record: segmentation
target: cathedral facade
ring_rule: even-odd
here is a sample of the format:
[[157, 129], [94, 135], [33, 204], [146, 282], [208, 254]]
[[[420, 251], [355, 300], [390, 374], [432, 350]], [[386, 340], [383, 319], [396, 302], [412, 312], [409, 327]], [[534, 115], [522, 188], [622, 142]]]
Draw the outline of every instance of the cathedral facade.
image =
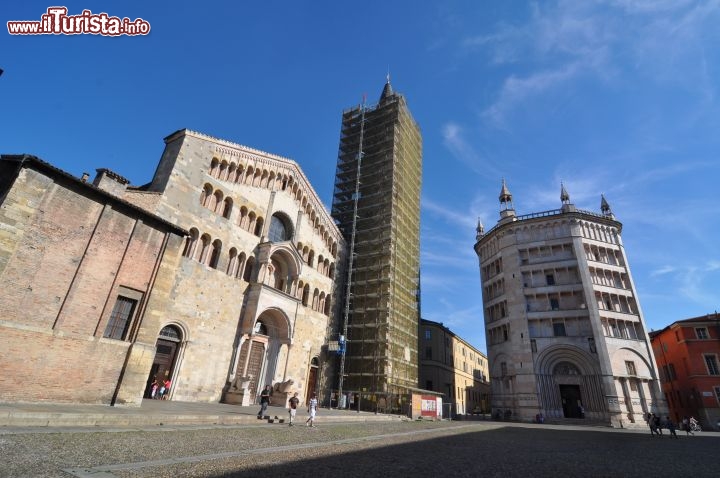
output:
[[[4, 374], [0, 399], [17, 400], [27, 371], [22, 364], [21, 340], [42, 338], [46, 353], [55, 347], [71, 357], [82, 357], [83, 347], [96, 354], [67, 361], [44, 358], [42, 349], [36, 352], [32, 375], [80, 375], [61, 392], [48, 390], [26, 400], [68, 401], [137, 404], [148, 395], [152, 380], [171, 380], [170, 399], [253, 404], [264, 385], [273, 385], [275, 401], [284, 406], [287, 394], [298, 391], [302, 400], [323, 387], [324, 346], [331, 317], [337, 312], [337, 279], [345, 253], [345, 241], [298, 164], [291, 160], [189, 130], [180, 130], [165, 138], [166, 146], [151, 183], [135, 188], [118, 174], [102, 169], [92, 184], [50, 167], [43, 187], [28, 187], [23, 173], [2, 185], [2, 222], [12, 226], [13, 237], [2, 236], [0, 280], [7, 285], [0, 293], [0, 303], [17, 303], [17, 297], [27, 297], [33, 284], [14, 279], [29, 264], [26, 255], [40, 247], [68, 272], [54, 278], [57, 290], [39, 310], [35, 304], [48, 291], [39, 291], [26, 308], [4, 318], [0, 325], [14, 333], [1, 336], [3, 350], [16, 350], [16, 356], [1, 358]], [[96, 215], [79, 225], [87, 237], [66, 226], [45, 211], [70, 207], [69, 211], [89, 211]], [[110, 233], [92, 225], [94, 220], [103, 227], [110, 210], [124, 221], [123, 228], [109, 222]], [[58, 233], [58, 240], [50, 241], [43, 234]], [[87, 359], [97, 360], [96, 370], [88, 366]], [[17, 384], [11, 390], [4, 382]], [[145, 231], [154, 225], [155, 234]]]
[[487, 344], [492, 390], [492, 409], [495, 416], [530, 421], [542, 416], [552, 420], [588, 420], [618, 427], [645, 426], [644, 415], [649, 412], [666, 414], [667, 408], [660, 390], [655, 361], [621, 236], [622, 226], [615, 218], [603, 196], [600, 213], [578, 210], [570, 201], [568, 193], [562, 188], [560, 209], [519, 216], [515, 214], [511, 195], [504, 181], [500, 196], [501, 209], [499, 222], [487, 232], [479, 223], [474, 249], [479, 257]]

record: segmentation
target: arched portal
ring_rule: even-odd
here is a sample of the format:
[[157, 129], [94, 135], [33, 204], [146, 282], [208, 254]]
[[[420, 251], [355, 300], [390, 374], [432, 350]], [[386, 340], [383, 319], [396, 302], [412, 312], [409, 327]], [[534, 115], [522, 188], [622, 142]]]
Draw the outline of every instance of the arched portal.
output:
[[536, 362], [536, 374], [537, 384], [542, 413], [548, 418], [579, 418], [608, 419], [608, 411], [597, 362], [592, 356], [585, 351], [577, 347], [566, 345], [559, 345], [546, 349], [538, 355]]
[[171, 380], [177, 365], [177, 360], [183, 338], [183, 334], [180, 328], [174, 325], [166, 325], [160, 332], [156, 344], [156, 350], [153, 362], [148, 378], [145, 398], [151, 398], [152, 392], [152, 385], [154, 381], [163, 382], [166, 380]]
[[283, 371], [280, 367], [285, 365], [279, 360], [284, 350], [290, 342], [290, 322], [285, 313], [279, 309], [269, 308], [262, 312], [255, 321], [250, 333], [245, 333], [242, 339], [233, 388], [247, 393], [249, 398], [243, 398], [243, 403], [256, 403], [258, 391], [266, 385], [272, 385], [277, 374]]

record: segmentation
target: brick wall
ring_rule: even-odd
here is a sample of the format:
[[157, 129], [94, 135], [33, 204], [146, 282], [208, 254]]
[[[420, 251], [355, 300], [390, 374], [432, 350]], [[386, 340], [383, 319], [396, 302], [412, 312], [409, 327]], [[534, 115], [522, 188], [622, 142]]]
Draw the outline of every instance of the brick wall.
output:
[[[61, 175], [48, 174], [25, 164], [4, 199], [0, 211], [0, 348], [0, 401], [40, 401], [110, 403], [130, 344], [126, 341], [102, 338], [120, 287], [134, 290], [140, 298], [148, 294], [154, 269], [162, 249], [167, 229], [141, 213], [102, 195], [91, 187]], [[174, 235], [174, 247], [179, 247], [181, 240]]]

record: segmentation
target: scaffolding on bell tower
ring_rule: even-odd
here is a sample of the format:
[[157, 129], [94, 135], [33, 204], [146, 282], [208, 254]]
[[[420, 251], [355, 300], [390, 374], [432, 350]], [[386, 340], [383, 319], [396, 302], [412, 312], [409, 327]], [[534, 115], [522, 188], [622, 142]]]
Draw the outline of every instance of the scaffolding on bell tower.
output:
[[348, 244], [349, 256], [342, 323], [338, 330], [346, 344], [345, 353], [341, 355], [339, 389], [374, 392], [391, 392], [398, 388], [417, 387], [417, 332], [419, 320], [419, 308], [417, 292], [419, 288], [419, 245], [420, 193], [422, 169], [422, 141], [419, 129], [408, 109], [403, 96], [393, 92], [388, 81], [377, 105], [368, 106], [364, 99], [362, 104], [343, 112], [341, 134], [333, 196], [332, 215]]

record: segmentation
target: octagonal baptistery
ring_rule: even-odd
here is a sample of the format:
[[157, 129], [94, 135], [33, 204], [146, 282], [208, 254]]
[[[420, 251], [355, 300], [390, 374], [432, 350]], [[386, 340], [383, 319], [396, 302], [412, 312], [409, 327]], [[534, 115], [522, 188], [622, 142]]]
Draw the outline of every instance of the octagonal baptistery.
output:
[[570, 201], [568, 192], [561, 186], [561, 208], [519, 216], [515, 214], [511, 195], [503, 180], [500, 196], [501, 209], [499, 222], [487, 232], [479, 223], [475, 248], [480, 261], [486, 335], [492, 390], [492, 407], [494, 416], [527, 421], [540, 420], [593, 422], [619, 427], [645, 427], [644, 415], [650, 412], [666, 416], [668, 407], [660, 390], [655, 361], [621, 236], [621, 223], [616, 220], [605, 198], [601, 197], [601, 213], [577, 209]]
[[188, 130], [181, 130], [165, 138], [166, 147], [151, 184], [126, 191], [126, 200], [139, 204], [189, 231], [179, 261], [161, 286], [170, 290], [170, 307], [145, 319], [138, 340], [156, 345], [152, 364], [145, 360], [148, 386], [158, 377], [171, 379], [170, 398], [178, 400], [237, 403], [245, 405], [255, 403], [264, 385], [274, 386], [273, 402], [284, 407], [288, 394], [298, 392], [303, 401], [313, 392], [321, 393], [322, 351], [330, 318], [337, 309], [337, 271], [345, 250], [343, 238], [296, 161]]

